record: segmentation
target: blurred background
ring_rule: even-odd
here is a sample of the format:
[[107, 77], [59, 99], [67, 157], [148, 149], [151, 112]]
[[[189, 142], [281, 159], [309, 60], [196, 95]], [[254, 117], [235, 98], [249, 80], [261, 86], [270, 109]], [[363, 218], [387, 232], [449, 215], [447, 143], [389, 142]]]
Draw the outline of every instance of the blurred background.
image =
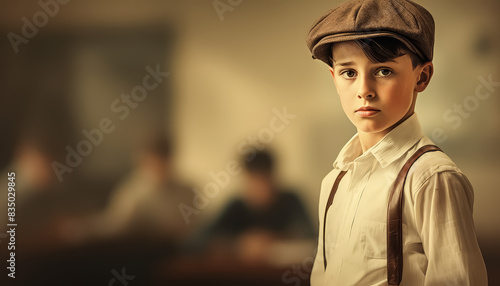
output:
[[[327, 66], [312, 59], [304, 41], [311, 24], [323, 13], [344, 1], [205, 1], [43, 0], [3, 2], [0, 15], [1, 45], [0, 163], [3, 181], [0, 219], [7, 221], [7, 172], [16, 173], [16, 283], [7, 285], [157, 285], [309, 285], [308, 276], [315, 253], [319, 186], [340, 150], [356, 131], [341, 109]], [[443, 1], [417, 0], [433, 14], [436, 22], [435, 75], [428, 89], [420, 95], [416, 110], [424, 130], [467, 174], [475, 189], [474, 217], [478, 239], [487, 264], [491, 285], [500, 285], [500, 229], [499, 218], [500, 102], [500, 2], [493, 0], [452, 0]], [[1, 259], [8, 256], [6, 225], [0, 224]], [[1, 267], [1, 280], [7, 276], [7, 267]]]

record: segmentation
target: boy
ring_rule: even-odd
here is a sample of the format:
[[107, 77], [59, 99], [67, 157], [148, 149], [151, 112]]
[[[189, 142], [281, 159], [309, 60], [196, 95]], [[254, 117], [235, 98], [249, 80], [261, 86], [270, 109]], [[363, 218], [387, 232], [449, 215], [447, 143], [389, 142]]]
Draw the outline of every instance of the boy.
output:
[[357, 130], [357, 134], [343, 147], [330, 172], [322, 182], [319, 206], [320, 221], [318, 250], [311, 277], [311, 285], [487, 285], [486, 269], [475, 235], [472, 212], [473, 206], [473, 190], [467, 178], [453, 162], [422, 133], [414, 109], [418, 93], [425, 90], [433, 74], [434, 21], [430, 13], [421, 6], [407, 0], [351, 0], [323, 15], [312, 27], [306, 40], [313, 56], [328, 64], [344, 111]]

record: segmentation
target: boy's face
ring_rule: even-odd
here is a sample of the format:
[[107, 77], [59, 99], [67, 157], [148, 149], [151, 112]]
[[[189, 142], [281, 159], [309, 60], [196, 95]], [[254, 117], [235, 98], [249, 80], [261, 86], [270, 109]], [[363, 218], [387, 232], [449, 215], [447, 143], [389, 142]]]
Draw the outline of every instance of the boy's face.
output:
[[[359, 133], [368, 133], [382, 136], [386, 134], [401, 122], [413, 114], [416, 100], [417, 93], [423, 91], [427, 85], [432, 75], [432, 63], [428, 63], [418, 66], [414, 70], [410, 57], [405, 55], [383, 63], [375, 63], [370, 61], [359, 46], [352, 41], [333, 44], [333, 67], [330, 68], [337, 91], [339, 95], [343, 109], [349, 119], [356, 127]], [[431, 73], [423, 84], [421, 76], [424, 68]]]

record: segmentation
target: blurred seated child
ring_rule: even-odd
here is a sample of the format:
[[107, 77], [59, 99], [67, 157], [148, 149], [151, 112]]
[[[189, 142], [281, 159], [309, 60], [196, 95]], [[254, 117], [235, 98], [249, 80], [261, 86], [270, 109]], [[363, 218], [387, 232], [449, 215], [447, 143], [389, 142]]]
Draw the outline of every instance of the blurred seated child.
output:
[[175, 178], [173, 163], [172, 149], [169, 141], [164, 138], [157, 137], [146, 143], [146, 147], [139, 154], [136, 167], [111, 196], [108, 207], [100, 213], [95, 215], [87, 222], [88, 228], [87, 237], [98, 239], [120, 236], [127, 237], [137, 237], [155, 239], [167, 239], [173, 242], [180, 240], [186, 233], [187, 227], [177, 207], [179, 203], [186, 200], [186, 195], [190, 194], [189, 188], [179, 183]]
[[[65, 204], [67, 200], [67, 190], [73, 186], [74, 182], [70, 178], [59, 182], [52, 168], [53, 161], [62, 161], [65, 143], [68, 137], [63, 131], [64, 127], [58, 124], [56, 120], [49, 120], [44, 117], [35, 122], [33, 118], [22, 126], [16, 139], [12, 160], [3, 171], [4, 177], [0, 180], [6, 191], [0, 197], [0, 204], [2, 208], [0, 215], [0, 221], [8, 222], [7, 203], [10, 202], [10, 210], [15, 209], [15, 215], [13, 222], [23, 226], [16, 230], [17, 236], [16, 240], [36, 242], [29, 245], [35, 247], [60, 240], [59, 233], [55, 231], [58, 219], [68, 210]], [[7, 196], [7, 182], [14, 183], [14, 196]], [[3, 223], [0, 227], [0, 235], [5, 234], [9, 227]], [[8, 181], [7, 173], [11, 174], [12, 181]], [[23, 247], [24, 252], [27, 247]]]
[[220, 215], [207, 230], [206, 234], [210, 239], [209, 251], [213, 254], [238, 258], [244, 262], [269, 262], [272, 251], [276, 245], [284, 241], [307, 239], [314, 238], [314, 231], [307, 212], [299, 198], [292, 192], [280, 188], [275, 179], [273, 158], [268, 152], [258, 151], [246, 155], [243, 161], [244, 171], [244, 181], [243, 192], [241, 197], [235, 199], [227, 205]]

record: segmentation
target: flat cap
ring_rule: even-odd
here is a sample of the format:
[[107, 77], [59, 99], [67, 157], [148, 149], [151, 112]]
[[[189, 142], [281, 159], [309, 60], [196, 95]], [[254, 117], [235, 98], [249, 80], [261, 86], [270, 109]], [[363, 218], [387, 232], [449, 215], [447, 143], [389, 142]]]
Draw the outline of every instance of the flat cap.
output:
[[378, 37], [392, 37], [402, 42], [413, 52], [426, 61], [432, 61], [433, 57], [435, 26], [433, 17], [425, 8], [411, 1], [405, 0], [351, 0], [325, 13], [315, 22], [309, 32], [306, 41], [313, 57], [322, 61], [331, 66], [331, 44], [338, 42]]

